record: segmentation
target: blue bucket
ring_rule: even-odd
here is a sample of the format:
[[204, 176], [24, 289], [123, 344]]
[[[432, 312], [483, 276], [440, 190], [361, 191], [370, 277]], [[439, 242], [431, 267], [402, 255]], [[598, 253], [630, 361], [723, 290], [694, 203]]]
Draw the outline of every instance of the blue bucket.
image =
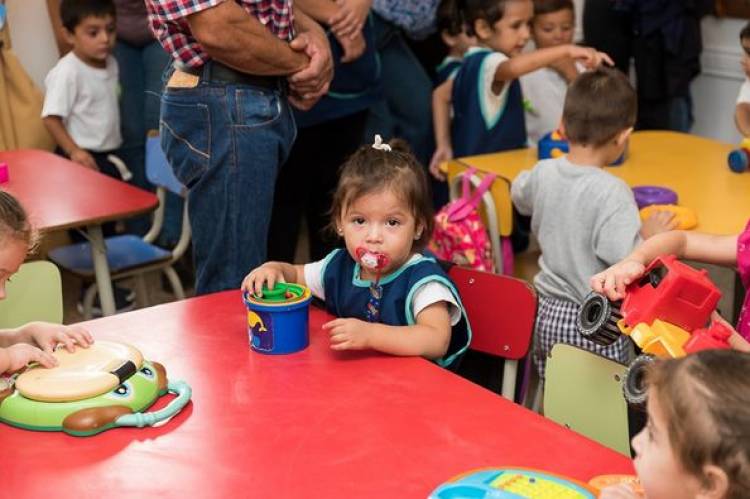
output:
[[309, 288], [297, 284], [285, 283], [277, 283], [273, 290], [264, 289], [263, 296], [259, 297], [247, 292], [243, 292], [243, 298], [248, 311], [248, 332], [251, 349], [259, 353], [276, 355], [293, 353], [305, 349], [309, 344], [308, 318], [309, 314], [309, 305], [312, 297]]

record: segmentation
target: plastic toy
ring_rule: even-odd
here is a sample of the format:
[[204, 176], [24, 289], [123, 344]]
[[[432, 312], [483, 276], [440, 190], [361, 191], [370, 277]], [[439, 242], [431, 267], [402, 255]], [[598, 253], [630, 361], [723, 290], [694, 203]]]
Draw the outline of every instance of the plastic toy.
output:
[[8, 181], [9, 181], [9, 168], [7, 163], [5, 162], [0, 162], [0, 183], [4, 183]]
[[597, 490], [584, 483], [543, 471], [525, 468], [501, 468], [495, 469], [487, 468], [473, 470], [455, 477], [437, 488], [430, 494], [429, 499], [451, 499], [484, 498], [511, 499], [548, 497], [578, 499], [595, 499]]
[[[545, 135], [538, 141], [537, 147], [539, 160], [561, 157], [569, 152], [569, 144], [560, 131], [556, 130]], [[619, 166], [626, 160], [626, 152], [624, 152], [618, 159], [608, 166]]]
[[750, 164], [750, 138], [746, 138], [741, 141], [739, 148], [732, 150], [729, 154], [727, 160], [729, 168], [734, 172], [739, 173], [747, 171]]
[[264, 287], [262, 296], [257, 296], [246, 292], [242, 293], [248, 312], [248, 331], [251, 349], [257, 352], [267, 354], [287, 354], [297, 352], [306, 348], [309, 343], [308, 318], [309, 305], [312, 298], [309, 288], [293, 283], [277, 283], [271, 291]]
[[654, 186], [636, 186], [632, 188], [638, 208], [641, 209], [648, 206], [656, 204], [661, 205], [678, 205], [678, 197], [676, 193], [670, 189], [664, 187]]
[[674, 213], [677, 225], [674, 229], [683, 230], [690, 230], [696, 227], [698, 223], [697, 215], [694, 210], [684, 206], [680, 206], [672, 204], [652, 204], [640, 210], [640, 217], [643, 222], [650, 217], [654, 211], [669, 211]]
[[[59, 348], [54, 354], [60, 363], [57, 367], [48, 369], [36, 365], [11, 378], [4, 390], [0, 389], [0, 421], [24, 429], [43, 431], [61, 431], [76, 436], [94, 435], [110, 428], [150, 426], [176, 415], [191, 398], [191, 388], [182, 381], [168, 382], [165, 368], [157, 362], [144, 360], [141, 352], [129, 345], [104, 341], [98, 341], [88, 348], [77, 348], [73, 354]], [[166, 408], [150, 413], [143, 412], [167, 392], [177, 395]]]
[[577, 321], [578, 330], [586, 338], [600, 345], [611, 345], [623, 334], [628, 335], [641, 353], [630, 365], [623, 386], [625, 398], [632, 404], [643, 404], [646, 399], [646, 388], [643, 381], [643, 369], [655, 357], [680, 357], [690, 353], [709, 348], [729, 348], [728, 339], [732, 332], [719, 321], [710, 323], [710, 317], [721, 296], [720, 290], [708, 279], [706, 270], [697, 270], [679, 261], [673, 255], [655, 259], [646, 269], [641, 279], [628, 285], [623, 302], [612, 303], [605, 296], [593, 292], [587, 296], [580, 309]]

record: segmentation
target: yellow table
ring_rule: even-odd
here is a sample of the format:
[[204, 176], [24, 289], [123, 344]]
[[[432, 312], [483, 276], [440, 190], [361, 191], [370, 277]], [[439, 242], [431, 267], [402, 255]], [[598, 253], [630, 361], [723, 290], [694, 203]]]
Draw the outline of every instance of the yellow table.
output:
[[[733, 145], [688, 134], [662, 131], [643, 131], [633, 133], [630, 142], [628, 159], [622, 166], [608, 167], [608, 171], [624, 180], [630, 185], [655, 185], [667, 187], [678, 193], [679, 204], [694, 209], [698, 217], [698, 225], [695, 230], [719, 234], [733, 234], [741, 232], [750, 216], [750, 172], [741, 174], [734, 173], [727, 167], [727, 156]], [[449, 178], [453, 178], [468, 166], [474, 166], [478, 171], [496, 173], [501, 180], [493, 184], [492, 191], [497, 213], [498, 232], [502, 235], [509, 235], [512, 229], [512, 217], [510, 195], [510, 183], [522, 170], [531, 168], [537, 161], [537, 150], [532, 148], [463, 158], [451, 161], [448, 165]]]

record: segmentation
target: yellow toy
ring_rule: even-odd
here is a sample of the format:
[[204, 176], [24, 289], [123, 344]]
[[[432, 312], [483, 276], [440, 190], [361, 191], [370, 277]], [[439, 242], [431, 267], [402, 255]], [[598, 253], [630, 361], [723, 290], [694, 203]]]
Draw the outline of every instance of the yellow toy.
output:
[[644, 221], [650, 217], [655, 211], [668, 211], [674, 213], [678, 225], [674, 228], [681, 230], [690, 230], [696, 227], [698, 223], [698, 220], [695, 211], [687, 207], [670, 204], [656, 204], [647, 206], [640, 210], [640, 216], [642, 221]]

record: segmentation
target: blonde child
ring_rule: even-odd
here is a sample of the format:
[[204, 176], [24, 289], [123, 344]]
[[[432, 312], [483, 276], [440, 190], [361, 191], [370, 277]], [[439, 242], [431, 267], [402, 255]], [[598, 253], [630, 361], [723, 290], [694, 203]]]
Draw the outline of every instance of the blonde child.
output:
[[650, 499], [696, 498], [711, 499], [738, 499], [750, 497], [750, 378], [750, 356], [729, 350], [706, 350], [678, 359], [658, 360], [646, 371], [649, 394], [647, 406], [648, 425], [634, 438], [632, 444], [636, 454], [634, 464], [643, 493], [634, 491], [631, 485], [623, 484], [604, 489], [599, 497], [606, 499], [621, 499], [643, 497]]
[[533, 2], [529, 0], [466, 0], [462, 14], [467, 27], [467, 33], [477, 37], [477, 46], [469, 49], [457, 74], [434, 90], [433, 95], [434, 123], [436, 150], [430, 163], [430, 172], [443, 181], [445, 176], [439, 171], [440, 164], [452, 158], [525, 147], [527, 143], [521, 88], [518, 77], [564, 59], [578, 60], [588, 67], [596, 67], [603, 61], [612, 64], [608, 56], [593, 49], [571, 45], [563, 45], [522, 53], [530, 35], [529, 24], [533, 16]]
[[740, 91], [737, 98], [735, 112], [735, 121], [738, 131], [746, 138], [750, 137], [750, 21], [743, 28], [740, 33], [740, 40], [743, 53], [741, 63], [742, 68], [745, 75], [745, 80], [741, 87]]
[[[690, 231], [672, 231], [656, 235], [636, 248], [620, 262], [590, 278], [590, 285], [593, 290], [604, 294], [610, 299], [614, 301], [624, 298], [626, 286], [640, 277], [649, 263], [658, 256], [672, 254], [681, 258], [737, 268], [744, 286], [747, 287], [750, 282], [750, 220], [743, 232], [737, 235], [714, 235]], [[737, 330], [729, 339], [733, 348], [750, 352], [750, 316], [750, 294], [746, 293], [742, 309], [736, 326]]]
[[614, 69], [600, 68], [581, 74], [570, 86], [566, 96], [561, 126], [571, 145], [568, 156], [541, 161], [530, 171], [521, 172], [511, 186], [512, 202], [521, 215], [531, 215], [531, 228], [540, 245], [539, 272], [533, 281], [539, 296], [533, 356], [542, 379], [547, 356], [555, 344], [564, 343], [590, 350], [623, 363], [629, 359], [630, 349], [627, 336], [604, 348], [582, 337], [575, 327], [579, 304], [589, 292], [589, 276], [620, 260], [644, 238], [671, 228], [671, 216], [660, 212], [642, 225], [632, 191], [625, 183], [603, 168], [621, 155], [635, 123], [637, 102], [635, 92], [623, 74]]
[[243, 281], [243, 289], [261, 295], [264, 284], [270, 289], [279, 281], [294, 282], [308, 286], [314, 295], [325, 301], [327, 310], [338, 318], [322, 326], [329, 332], [331, 348], [335, 350], [372, 349], [395, 355], [422, 356], [445, 366], [452, 364], [467, 348], [471, 334], [464, 310], [456, 290], [434, 259], [420, 254], [430, 237], [433, 220], [432, 207], [426, 176], [421, 166], [398, 140], [386, 145], [376, 136], [375, 145], [362, 147], [344, 164], [332, 206], [332, 227], [345, 243], [345, 249], [334, 250], [321, 261], [300, 265], [277, 262], [268, 262], [250, 272]]
[[454, 76], [460, 67], [465, 52], [471, 47], [477, 44], [475, 37], [468, 35], [460, 13], [457, 6], [457, 0], [442, 0], [438, 6], [437, 13], [437, 23], [440, 36], [448, 51], [446, 56], [436, 69], [435, 87], [439, 86], [448, 79]]
[[[52, 367], [57, 364], [52, 352], [57, 344], [63, 344], [68, 351], [73, 351], [76, 345], [87, 347], [93, 342], [91, 335], [80, 326], [64, 326], [41, 322], [33, 322], [15, 329], [0, 330], [0, 374], [18, 371], [30, 362], [37, 362], [46, 367]], [[5, 298], [5, 286], [24, 261], [29, 250], [35, 246], [36, 235], [29, 223], [26, 213], [14, 197], [4, 191], [0, 191], [0, 299]]]
[[[564, 99], [568, 86], [584, 68], [569, 57], [554, 62], [547, 66], [522, 76], [520, 79], [524, 102], [526, 127], [529, 144], [534, 147], [543, 135], [557, 129], [561, 121]], [[572, 0], [534, 0], [534, 16], [531, 23], [531, 35], [536, 49], [572, 44], [575, 28], [574, 4]]]

